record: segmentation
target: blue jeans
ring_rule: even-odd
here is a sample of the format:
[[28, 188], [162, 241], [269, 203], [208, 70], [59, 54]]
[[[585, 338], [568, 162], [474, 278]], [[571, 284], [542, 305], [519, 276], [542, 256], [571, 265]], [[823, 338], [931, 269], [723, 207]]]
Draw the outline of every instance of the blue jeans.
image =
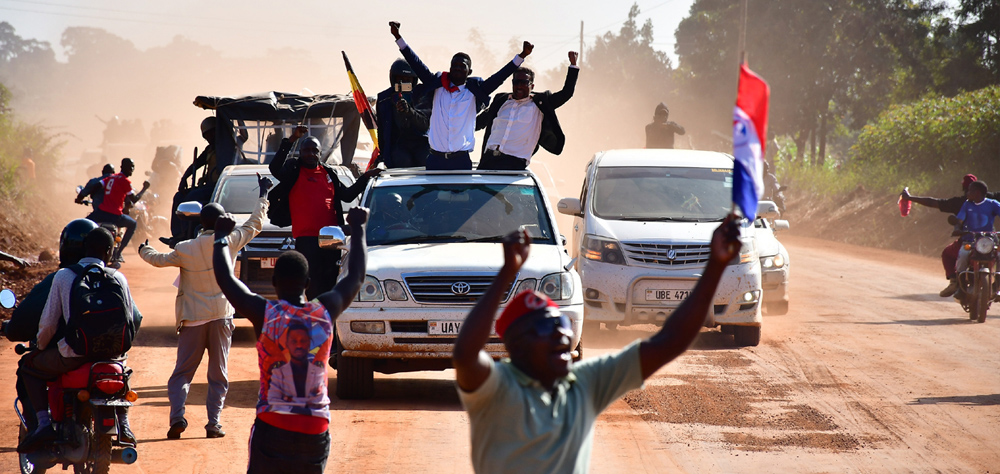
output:
[[116, 250], [112, 258], [113, 261], [121, 257], [122, 250], [127, 247], [136, 229], [137, 224], [135, 220], [126, 214], [117, 215], [98, 209], [86, 217], [98, 224], [112, 224], [118, 227], [122, 227], [126, 229], [124, 236], [121, 243]]

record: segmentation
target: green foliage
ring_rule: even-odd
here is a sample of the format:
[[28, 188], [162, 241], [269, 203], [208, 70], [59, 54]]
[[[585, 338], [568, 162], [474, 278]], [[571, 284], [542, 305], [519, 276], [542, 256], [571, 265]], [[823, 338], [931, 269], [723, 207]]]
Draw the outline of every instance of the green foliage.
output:
[[36, 165], [36, 175], [46, 168], [53, 168], [57, 163], [57, 157], [64, 143], [60, 134], [54, 134], [41, 124], [30, 124], [17, 120], [9, 106], [12, 95], [4, 85], [0, 82], [0, 195], [11, 197], [20, 197], [31, 188], [31, 183], [26, 180], [21, 168], [23, 159], [28, 155]]
[[863, 128], [856, 143], [849, 151], [849, 168], [871, 173], [886, 170], [898, 170], [899, 174], [915, 177], [942, 174], [951, 183], [955, 177], [970, 173], [976, 174], [986, 181], [1000, 185], [1000, 86], [993, 86], [949, 98], [931, 98], [904, 105], [892, 105], [874, 122]]

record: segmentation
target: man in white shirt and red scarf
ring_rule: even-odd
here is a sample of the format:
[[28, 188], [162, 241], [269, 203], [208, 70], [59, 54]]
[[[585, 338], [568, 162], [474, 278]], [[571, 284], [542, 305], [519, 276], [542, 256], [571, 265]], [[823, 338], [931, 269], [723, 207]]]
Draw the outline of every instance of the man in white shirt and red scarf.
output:
[[472, 170], [470, 154], [475, 145], [476, 115], [488, 105], [490, 96], [523, 62], [533, 49], [533, 45], [527, 41], [523, 42], [522, 51], [499, 71], [486, 79], [479, 77], [469, 77], [472, 71], [472, 60], [466, 53], [459, 52], [452, 57], [450, 70], [446, 72], [432, 73], [400, 36], [398, 22], [389, 22], [390, 29], [403, 56], [421, 81], [429, 87], [434, 88], [428, 138], [430, 150], [426, 163], [427, 170]]
[[[357, 207], [348, 211], [346, 220], [351, 230], [350, 250], [347, 265], [348, 273], [332, 289], [321, 294], [315, 300], [307, 300], [305, 294], [309, 281], [309, 264], [301, 253], [294, 251], [285, 252], [277, 259], [272, 280], [278, 299], [269, 301], [251, 291], [234, 276], [228, 242], [224, 238], [216, 241], [213, 257], [214, 274], [223, 293], [238, 313], [251, 321], [258, 339], [257, 345], [260, 385], [255, 422], [250, 436], [247, 474], [269, 473], [320, 474], [324, 471], [330, 448], [329, 421], [329, 403], [326, 368], [333, 344], [333, 323], [359, 293], [366, 271], [365, 223], [368, 217], [368, 209]], [[216, 235], [226, 236], [235, 228], [235, 222], [229, 214], [216, 220]]]
[[503, 93], [496, 95], [488, 110], [477, 117], [477, 130], [485, 128], [484, 145], [478, 170], [525, 170], [540, 146], [556, 156], [562, 152], [565, 142], [565, 138], [554, 110], [563, 105], [573, 96], [579, 71], [576, 64], [578, 52], [568, 52], [570, 63], [563, 89], [554, 93], [547, 91], [539, 93], [533, 93], [535, 72], [522, 66], [513, 74], [512, 93]]

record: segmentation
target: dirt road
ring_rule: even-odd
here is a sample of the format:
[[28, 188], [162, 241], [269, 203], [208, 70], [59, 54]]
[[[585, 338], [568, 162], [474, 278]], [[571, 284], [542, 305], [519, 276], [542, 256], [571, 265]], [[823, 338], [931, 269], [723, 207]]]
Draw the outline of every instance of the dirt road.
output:
[[[997, 472], [1000, 456], [1000, 318], [991, 317], [985, 324], [971, 324], [955, 303], [935, 295], [945, 282], [935, 259], [783, 236], [792, 259], [792, 305], [788, 316], [766, 316], [760, 347], [736, 349], [731, 339], [715, 330], [704, 330], [691, 350], [604, 413], [597, 427], [592, 473], [753, 472], [839, 473], [854, 472]], [[189, 428], [180, 441], [166, 441], [168, 410], [165, 385], [175, 358], [173, 326], [174, 271], [151, 269], [132, 256], [124, 270], [146, 319], [129, 363], [137, 371], [132, 383], [140, 397], [132, 413], [132, 425], [140, 440], [139, 460], [134, 466], [113, 466], [112, 472], [227, 474], [245, 472], [246, 446], [258, 384], [252, 329], [243, 321], [237, 331], [230, 363], [231, 388], [222, 419], [227, 437], [209, 440], [204, 437], [205, 371], [198, 372], [189, 401]], [[375, 400], [350, 403], [333, 398], [331, 427], [332, 445], [327, 472], [376, 473], [437, 473], [470, 472], [468, 428], [448, 372], [377, 376]], [[13, 372], [17, 359], [9, 342], [0, 342], [0, 473], [16, 472]], [[614, 333], [585, 334], [588, 357], [604, 353], [651, 333], [654, 327], [633, 327]]]

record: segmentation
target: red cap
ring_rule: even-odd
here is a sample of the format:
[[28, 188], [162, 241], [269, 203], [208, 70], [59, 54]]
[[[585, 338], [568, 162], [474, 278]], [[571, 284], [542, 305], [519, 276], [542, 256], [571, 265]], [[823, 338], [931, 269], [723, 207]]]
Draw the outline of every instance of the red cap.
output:
[[971, 183], [977, 181], [977, 177], [972, 174], [968, 174], [963, 177], [962, 184], [963, 191], [968, 191], [968, 189]]
[[525, 290], [513, 297], [496, 321], [495, 325], [496, 333], [502, 338], [505, 332], [513, 322], [525, 315], [549, 308], [555, 308], [558, 312], [558, 305], [543, 293], [533, 290]]

